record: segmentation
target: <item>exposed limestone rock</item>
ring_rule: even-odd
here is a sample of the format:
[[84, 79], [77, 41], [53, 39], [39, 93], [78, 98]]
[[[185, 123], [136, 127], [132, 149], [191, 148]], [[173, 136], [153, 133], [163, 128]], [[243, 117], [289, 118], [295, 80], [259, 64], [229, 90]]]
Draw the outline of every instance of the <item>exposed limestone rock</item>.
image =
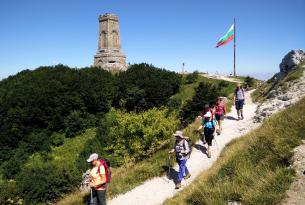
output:
[[295, 66], [299, 64], [300, 62], [305, 61], [305, 54], [303, 50], [291, 50], [282, 60], [282, 61], [279, 66], [280, 66], [280, 72], [283, 73], [287, 74], [288, 73], [292, 70], [293, 70]]
[[[303, 97], [305, 96], [305, 70], [303, 76], [296, 80], [289, 82], [285, 82], [285, 88], [278, 86], [271, 90], [267, 96], [267, 100], [260, 105], [258, 107], [256, 111], [256, 115], [253, 122], [261, 122], [265, 118], [270, 116], [274, 113], [278, 111], [286, 108], [294, 104]], [[286, 55], [283, 59], [280, 65], [280, 71], [275, 78], [277, 82], [282, 79], [278, 76], [285, 76], [294, 69], [294, 67], [303, 61], [305, 61], [305, 53], [301, 50], [293, 50]]]

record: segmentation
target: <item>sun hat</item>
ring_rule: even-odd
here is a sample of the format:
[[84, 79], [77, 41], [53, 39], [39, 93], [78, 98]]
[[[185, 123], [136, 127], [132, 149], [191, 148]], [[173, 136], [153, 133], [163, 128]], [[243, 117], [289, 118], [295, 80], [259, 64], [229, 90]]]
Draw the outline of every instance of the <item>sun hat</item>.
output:
[[183, 136], [183, 132], [178, 130], [179, 131], [176, 131], [173, 135], [173, 136], [182, 138], [182, 139], [186, 137]]
[[87, 162], [91, 162], [98, 159], [98, 154], [94, 153], [92, 154], [91, 154], [89, 158], [88, 157]]
[[204, 116], [206, 118], [211, 117], [212, 116], [211, 112], [207, 112]]

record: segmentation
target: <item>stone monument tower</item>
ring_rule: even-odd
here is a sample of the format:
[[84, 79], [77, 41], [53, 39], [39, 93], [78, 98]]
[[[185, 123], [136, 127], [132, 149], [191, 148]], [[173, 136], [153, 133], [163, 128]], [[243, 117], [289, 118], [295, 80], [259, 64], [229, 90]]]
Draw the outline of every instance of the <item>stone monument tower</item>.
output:
[[107, 70], [112, 71], [123, 71], [127, 69], [126, 58], [121, 49], [120, 37], [119, 26], [119, 20], [117, 15], [107, 13], [99, 16], [99, 33], [98, 46], [98, 50], [94, 58], [94, 66], [100, 67]]

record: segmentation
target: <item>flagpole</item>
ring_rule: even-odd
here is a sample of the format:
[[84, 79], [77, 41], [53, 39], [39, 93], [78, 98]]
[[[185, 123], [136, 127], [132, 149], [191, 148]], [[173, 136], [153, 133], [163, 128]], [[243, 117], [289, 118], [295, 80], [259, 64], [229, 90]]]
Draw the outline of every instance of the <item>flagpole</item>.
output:
[[236, 31], [235, 16], [234, 18], [234, 65], [233, 76], [236, 77]]

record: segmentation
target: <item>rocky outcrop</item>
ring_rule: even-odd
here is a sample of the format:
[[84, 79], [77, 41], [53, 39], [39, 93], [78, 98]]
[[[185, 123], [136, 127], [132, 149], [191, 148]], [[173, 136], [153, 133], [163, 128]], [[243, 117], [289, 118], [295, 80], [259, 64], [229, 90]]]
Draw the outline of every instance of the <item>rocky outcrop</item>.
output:
[[282, 60], [282, 61], [279, 66], [280, 68], [280, 72], [286, 74], [287, 74], [292, 70], [294, 69], [296, 65], [300, 64], [300, 62], [305, 61], [305, 54], [303, 50], [291, 50]]
[[285, 90], [281, 87], [276, 88], [278, 89], [273, 90], [269, 93], [268, 98], [265, 102], [258, 106], [254, 120], [256, 122], [260, 122], [265, 118], [270, 116], [274, 113], [278, 111], [282, 110], [294, 104], [298, 101], [303, 97], [305, 96], [305, 76], [304, 78], [305, 72], [303, 75], [297, 82], [293, 81], [291, 82], [287, 82], [287, 84], [288, 90]]
[[[255, 122], [261, 122], [265, 118], [271, 115], [276, 112], [286, 108], [294, 104], [298, 101], [305, 96], [305, 70], [303, 76], [295, 81], [285, 82], [285, 86], [274, 86], [274, 89], [269, 92], [267, 96], [267, 100], [260, 105], [258, 107], [256, 111], [256, 115], [254, 119]], [[305, 61], [305, 53], [301, 50], [293, 50], [286, 55], [283, 59], [280, 65], [280, 73], [276, 76], [285, 76], [294, 69], [296, 65], [297, 65], [303, 61]], [[279, 84], [281, 79], [277, 78], [275, 83]]]

